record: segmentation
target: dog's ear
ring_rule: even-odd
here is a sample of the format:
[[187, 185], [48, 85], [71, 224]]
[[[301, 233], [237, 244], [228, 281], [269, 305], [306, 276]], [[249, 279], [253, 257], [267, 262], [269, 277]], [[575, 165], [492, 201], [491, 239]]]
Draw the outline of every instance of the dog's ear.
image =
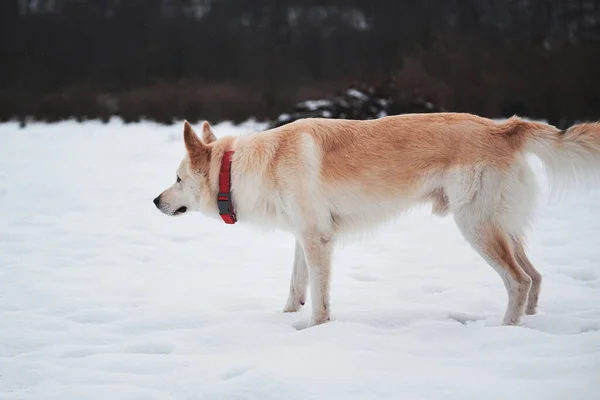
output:
[[203, 164], [208, 162], [210, 155], [210, 148], [207, 146], [200, 140], [187, 120], [184, 123], [184, 140], [187, 151], [191, 161], [193, 165], [200, 166], [199, 164]]
[[208, 122], [204, 120], [202, 127], [202, 139], [205, 144], [209, 144], [215, 141], [217, 139], [216, 138]]
[[187, 150], [190, 154], [195, 152], [200, 149], [204, 146], [200, 139], [198, 137], [190, 124], [185, 119], [184, 124], [184, 142]]

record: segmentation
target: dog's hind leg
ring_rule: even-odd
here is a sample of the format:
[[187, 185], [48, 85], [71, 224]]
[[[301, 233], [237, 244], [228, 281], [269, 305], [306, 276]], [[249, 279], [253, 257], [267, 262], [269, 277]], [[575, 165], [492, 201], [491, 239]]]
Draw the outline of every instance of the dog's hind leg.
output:
[[527, 304], [534, 305], [537, 291], [532, 293], [532, 300], [528, 300], [533, 281], [539, 276], [526, 257], [520, 242], [515, 244], [514, 238], [523, 238], [525, 230], [529, 224], [535, 203], [537, 188], [533, 173], [524, 159], [517, 157], [513, 164], [505, 168], [491, 167], [460, 170], [453, 175], [449, 175], [445, 187], [456, 222], [463, 235], [472, 246], [501, 277], [508, 294], [508, 304], [504, 318], [504, 324], [509, 325], [517, 324], [525, 310]]
[[516, 236], [512, 236], [513, 245], [516, 259], [519, 264], [532, 280], [532, 283], [525, 311], [525, 314], [530, 315], [535, 315], [541, 288], [542, 276], [533, 265], [526, 254], [524, 243], [523, 239]]
[[296, 239], [293, 267], [288, 298], [285, 306], [283, 310], [285, 312], [295, 312], [300, 310], [305, 303], [308, 284], [308, 273], [304, 251], [300, 242]]
[[475, 171], [464, 171], [456, 178], [449, 182], [448, 189], [450, 204], [454, 204], [454, 218], [462, 234], [471, 245], [501, 277], [508, 295], [508, 303], [504, 318], [504, 325], [516, 325], [525, 310], [533, 280], [520, 264], [517, 255], [519, 249], [514, 246], [513, 236], [517, 234], [521, 236], [528, 219], [531, 206], [528, 201], [528, 191], [524, 184], [527, 172], [518, 164], [507, 170], [500, 170], [488, 168]]
[[516, 325], [524, 311], [532, 281], [531, 277], [520, 266], [516, 259], [512, 242], [509, 235], [500, 228], [496, 221], [474, 221], [473, 211], [468, 211], [469, 207], [465, 207], [455, 214], [455, 219], [462, 233], [472, 246], [501, 277], [504, 283], [508, 296], [508, 303], [503, 322], [506, 325]]

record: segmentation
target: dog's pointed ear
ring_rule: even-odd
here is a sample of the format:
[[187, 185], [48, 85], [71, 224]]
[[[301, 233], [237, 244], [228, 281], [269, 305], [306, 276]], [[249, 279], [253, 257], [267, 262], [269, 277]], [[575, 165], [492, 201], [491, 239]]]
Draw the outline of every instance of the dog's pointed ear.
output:
[[208, 122], [204, 121], [202, 125], [202, 139], [205, 144], [209, 144], [215, 141], [217, 139], [216, 138]]
[[184, 140], [186, 148], [189, 154], [195, 153], [199, 150], [201, 150], [204, 145], [198, 137], [193, 129], [186, 119], [184, 122]]
[[198, 137], [191, 126], [186, 119], [184, 123], [184, 142], [193, 168], [200, 169], [204, 168], [208, 165], [210, 158], [211, 148], [203, 143]]

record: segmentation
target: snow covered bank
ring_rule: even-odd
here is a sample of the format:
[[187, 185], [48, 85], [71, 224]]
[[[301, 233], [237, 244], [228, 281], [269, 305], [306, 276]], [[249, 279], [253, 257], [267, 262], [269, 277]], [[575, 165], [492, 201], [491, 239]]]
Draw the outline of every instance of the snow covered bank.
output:
[[[0, 125], [0, 399], [406, 399], [596, 399], [600, 391], [600, 193], [572, 193], [556, 202], [543, 201], [530, 240], [530, 256], [544, 276], [539, 315], [525, 317], [520, 327], [499, 327], [507, 299], [500, 278], [469, 248], [450, 219], [433, 218], [425, 209], [416, 210], [362, 242], [348, 244], [335, 254], [332, 299], [333, 323], [300, 331], [309, 319], [309, 307], [297, 314], [281, 314], [286, 298], [293, 254], [293, 237], [278, 232], [262, 233], [242, 225], [229, 226], [195, 215], [172, 219], [156, 211], [151, 200], [175, 178], [175, 170], [184, 151], [180, 125], [166, 127], [148, 123], [124, 125], [115, 120], [109, 124], [64, 122], [50, 125], [32, 124], [22, 131], [13, 123]], [[254, 126], [215, 125], [216, 135], [248, 132]]]

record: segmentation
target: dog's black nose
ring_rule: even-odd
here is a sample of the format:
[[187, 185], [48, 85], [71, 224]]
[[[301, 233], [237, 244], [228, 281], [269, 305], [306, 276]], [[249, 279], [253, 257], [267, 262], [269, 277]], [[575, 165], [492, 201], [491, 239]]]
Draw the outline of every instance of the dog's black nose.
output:
[[160, 199], [160, 195], [156, 197], [153, 201], [156, 207], [159, 207]]

